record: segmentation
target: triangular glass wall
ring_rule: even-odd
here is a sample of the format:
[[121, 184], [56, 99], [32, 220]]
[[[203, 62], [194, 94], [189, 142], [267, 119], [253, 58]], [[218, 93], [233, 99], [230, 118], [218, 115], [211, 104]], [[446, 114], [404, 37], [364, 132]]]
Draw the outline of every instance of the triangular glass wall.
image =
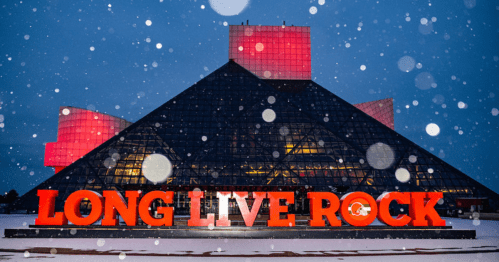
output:
[[[37, 210], [36, 189], [59, 189], [59, 196], [56, 203], [56, 210], [63, 210], [63, 201], [71, 193], [79, 189], [100, 190], [141, 190], [146, 192], [154, 189], [184, 191], [198, 188], [209, 191], [224, 190], [289, 190], [297, 192], [301, 210], [306, 212], [305, 201], [307, 191], [328, 191], [340, 194], [356, 191], [364, 191], [376, 197], [386, 191], [432, 191], [443, 192], [445, 200], [436, 208], [447, 209], [456, 209], [455, 199], [467, 197], [488, 197], [492, 207], [497, 207], [497, 194], [431, 154], [355, 107], [310, 80], [263, 80], [231, 61], [115, 136], [77, 161], [24, 195], [14, 205], [19, 209]], [[146, 179], [142, 171], [142, 161], [151, 154], [161, 154], [169, 159], [173, 167], [172, 175], [163, 182], [156, 184]], [[177, 193], [175, 199], [184, 201], [176, 203], [177, 210], [187, 207], [184, 193]]]

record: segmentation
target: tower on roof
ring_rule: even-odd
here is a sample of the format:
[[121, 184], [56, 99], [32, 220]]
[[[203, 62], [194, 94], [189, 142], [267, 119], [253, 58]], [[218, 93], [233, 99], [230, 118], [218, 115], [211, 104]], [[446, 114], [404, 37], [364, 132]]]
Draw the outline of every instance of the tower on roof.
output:
[[123, 119], [106, 114], [80, 108], [65, 106], [59, 107], [59, 118], [57, 142], [52, 142], [46, 143], [44, 162], [45, 166], [55, 167], [55, 173], [57, 173], [77, 160], [130, 125], [132, 123]]
[[256, 75], [260, 78], [265, 79], [308, 80], [311, 80], [311, 58], [310, 27], [288, 26], [261, 26], [239, 25], [231, 25], [229, 31], [229, 58]]

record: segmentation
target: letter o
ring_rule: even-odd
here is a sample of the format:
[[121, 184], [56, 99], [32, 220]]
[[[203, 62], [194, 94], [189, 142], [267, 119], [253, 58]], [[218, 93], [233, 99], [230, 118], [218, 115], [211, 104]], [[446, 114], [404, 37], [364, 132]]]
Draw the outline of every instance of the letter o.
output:
[[[103, 197], [98, 193], [93, 191], [87, 190], [80, 190], [71, 194], [66, 200], [64, 207], [64, 211], [65, 215], [69, 221], [75, 225], [84, 226], [92, 224], [102, 217], [103, 209]], [[92, 206], [90, 214], [86, 217], [82, 217], [80, 211], [80, 206], [81, 200], [86, 198], [89, 200]]]
[[[372, 223], [375, 219], [378, 211], [376, 202], [373, 197], [363, 192], [352, 192], [345, 195], [341, 198], [341, 202], [340, 213], [344, 221], [353, 226], [367, 226]], [[367, 204], [370, 207], [366, 207]]]

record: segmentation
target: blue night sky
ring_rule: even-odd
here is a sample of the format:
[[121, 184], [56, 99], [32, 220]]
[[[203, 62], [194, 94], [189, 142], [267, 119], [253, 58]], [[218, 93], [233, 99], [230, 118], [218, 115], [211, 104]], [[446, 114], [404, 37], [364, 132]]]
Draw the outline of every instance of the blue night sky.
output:
[[[319, 84], [352, 104], [394, 97], [395, 130], [437, 156], [493, 190], [499, 193], [499, 87], [499, 1], [491, 0], [421, 1], [326, 0], [316, 1], [252, 1], [238, 14], [247, 1], [178, 1], [162, 0], [140, 1], [76, 1], [17, 1], [3, 0], [0, 11], [0, 193], [15, 189], [22, 194], [53, 175], [53, 168], [43, 166], [44, 143], [57, 141], [58, 106], [74, 106], [111, 114], [134, 122], [218, 68], [228, 61], [228, 25], [249, 21], [251, 25], [281, 25], [284, 19], [287, 25], [310, 26], [312, 41], [312, 79]], [[429, 123], [436, 123], [441, 131], [433, 137], [424, 130]]]

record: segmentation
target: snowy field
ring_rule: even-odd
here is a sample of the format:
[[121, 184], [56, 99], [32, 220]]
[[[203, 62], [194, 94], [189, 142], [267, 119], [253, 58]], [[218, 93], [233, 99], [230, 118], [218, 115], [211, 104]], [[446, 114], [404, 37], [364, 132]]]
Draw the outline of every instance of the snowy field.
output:
[[448, 224], [457, 229], [476, 229], [478, 238], [474, 240], [403, 240], [397, 239], [363, 240], [338, 239], [326, 240], [305, 239], [297, 240], [286, 240], [274, 239], [264, 240], [218, 239], [214, 240], [200, 239], [181, 239], [177, 240], [165, 239], [11, 239], [3, 238], [5, 228], [26, 228], [33, 223], [37, 215], [0, 215], [0, 227], [1, 231], [0, 248], [0, 261], [23, 261], [27, 259], [31, 261], [164, 261], [274, 261], [382, 261], [469, 261], [473, 262], [484, 261], [499, 261], [499, 221], [477, 221], [452, 218], [446, 218]]

